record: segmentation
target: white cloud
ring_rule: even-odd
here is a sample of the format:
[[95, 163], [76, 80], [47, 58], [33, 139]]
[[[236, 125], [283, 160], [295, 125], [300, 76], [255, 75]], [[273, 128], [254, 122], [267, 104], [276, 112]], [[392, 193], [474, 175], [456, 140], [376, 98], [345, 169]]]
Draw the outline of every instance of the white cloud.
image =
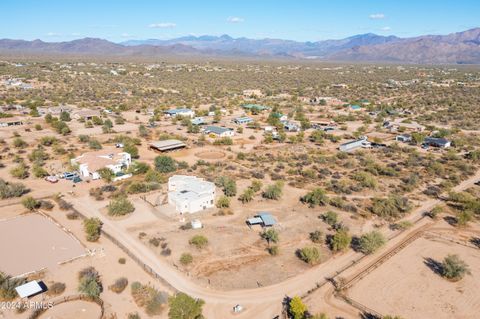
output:
[[172, 28], [176, 27], [176, 23], [166, 22], [162, 22], [164, 23], [153, 23], [149, 25], [149, 28]]
[[369, 18], [374, 20], [383, 19], [385, 18], [385, 14], [381, 13], [374, 13], [376, 14], [371, 14], [370, 13]]
[[61, 34], [53, 32], [49, 32], [48, 31], [47, 36], [52, 37], [57, 37], [61, 36]]
[[383, 27], [382, 26], [381, 31], [391, 31], [391, 27], [387, 26]]
[[241, 23], [245, 21], [243, 18], [239, 17], [228, 17], [227, 20], [227, 22], [232, 23]]

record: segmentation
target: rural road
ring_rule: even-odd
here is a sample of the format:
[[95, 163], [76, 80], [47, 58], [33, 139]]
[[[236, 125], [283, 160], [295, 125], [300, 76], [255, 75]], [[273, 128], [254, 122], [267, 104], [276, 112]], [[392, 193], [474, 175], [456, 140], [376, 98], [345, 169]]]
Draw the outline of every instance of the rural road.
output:
[[[198, 285], [191, 280], [183, 273], [175, 269], [160, 258], [151, 250], [115, 221], [110, 220], [103, 215], [84, 198], [78, 198], [67, 195], [67, 200], [79, 211], [87, 217], [99, 217], [102, 221], [104, 230], [126, 247], [138, 258], [151, 268], [168, 283], [176, 289], [198, 298], [205, 300], [205, 315], [210, 318], [250, 318], [267, 319], [280, 314], [281, 308], [281, 302], [285, 296], [302, 295], [310, 289], [314, 287], [316, 282], [321, 282], [324, 278], [333, 275], [335, 271], [348, 265], [354, 260], [358, 258], [361, 254], [351, 251], [335, 256], [327, 263], [318, 265], [301, 274], [276, 284], [259, 288], [228, 291], [221, 291]], [[439, 203], [439, 199], [433, 199], [425, 202], [408, 216], [409, 220], [413, 220]], [[455, 187], [453, 191], [461, 191], [474, 185], [474, 182], [480, 179], [480, 169], [476, 174]], [[231, 310], [235, 304], [241, 304], [246, 308], [241, 314], [232, 315]], [[392, 248], [396, 244], [389, 241], [382, 251]], [[398, 236], [399, 240], [409, 235], [410, 230]], [[381, 258], [380, 252], [370, 258]]]

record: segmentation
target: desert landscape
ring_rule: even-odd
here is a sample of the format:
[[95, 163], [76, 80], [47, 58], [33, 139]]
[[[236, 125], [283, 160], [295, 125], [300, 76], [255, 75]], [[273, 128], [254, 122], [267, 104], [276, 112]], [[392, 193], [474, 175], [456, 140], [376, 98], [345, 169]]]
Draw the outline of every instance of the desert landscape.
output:
[[[331, 40], [309, 41], [197, 35], [161, 39], [124, 36], [116, 41], [88, 37], [70, 40], [63, 34], [55, 41], [0, 39], [0, 319], [137, 319], [142, 318], [189, 319], [350, 319], [477, 318], [480, 311], [480, 166], [480, 72], [478, 57], [480, 28], [452, 33], [398, 37], [371, 33]], [[147, 29], [174, 30], [174, 23], [152, 23]], [[379, 13], [368, 16], [369, 23], [381, 23], [387, 16]], [[228, 23], [238, 25], [246, 21], [238, 17], [228, 17]]]

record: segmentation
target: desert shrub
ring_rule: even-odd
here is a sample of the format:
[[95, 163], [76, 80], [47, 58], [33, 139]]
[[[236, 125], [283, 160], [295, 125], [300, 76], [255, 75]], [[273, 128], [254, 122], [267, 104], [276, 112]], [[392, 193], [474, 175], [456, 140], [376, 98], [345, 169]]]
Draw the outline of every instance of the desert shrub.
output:
[[351, 237], [346, 230], [342, 229], [340, 229], [331, 237], [330, 244], [331, 249], [335, 252], [339, 251], [343, 251], [347, 249], [350, 245], [352, 239]]
[[100, 236], [101, 232], [102, 222], [97, 218], [88, 218], [83, 221], [83, 223], [87, 241], [93, 242], [98, 240]]
[[17, 138], [13, 139], [13, 146], [16, 148], [21, 149], [25, 148], [28, 144], [22, 139], [19, 137], [15, 137]]
[[322, 188], [315, 188], [315, 189], [308, 193], [302, 197], [300, 198], [301, 202], [308, 204], [310, 207], [321, 206], [327, 205], [329, 201], [328, 197], [325, 192]]
[[353, 176], [353, 179], [358, 182], [361, 186], [365, 188], [376, 189], [378, 185], [377, 181], [373, 175], [367, 172], [358, 171], [360, 172], [356, 172]]
[[230, 198], [226, 196], [221, 196], [217, 201], [216, 206], [219, 208], [228, 208], [230, 205]]
[[15, 288], [20, 285], [26, 282], [27, 281], [23, 278], [13, 278], [1, 272], [0, 273], [0, 301], [7, 301], [15, 299], [18, 296], [16, 291]]
[[279, 235], [277, 231], [275, 229], [271, 228], [265, 231], [264, 231], [260, 234], [262, 238], [266, 240], [269, 245], [271, 242], [276, 243], [279, 241]]
[[301, 298], [297, 296], [295, 296], [289, 301], [288, 306], [288, 313], [292, 316], [288, 316], [294, 319], [303, 319], [307, 318], [305, 314], [309, 311], [307, 307], [303, 302]]
[[359, 250], [365, 254], [371, 254], [378, 250], [381, 247], [386, 243], [386, 240], [382, 233], [381, 233], [377, 231], [371, 231], [361, 236], [359, 242]]
[[463, 278], [467, 274], [471, 274], [469, 267], [464, 261], [460, 259], [458, 255], [453, 255], [451, 254], [445, 257], [441, 265], [441, 272], [442, 276], [450, 280], [457, 281]]
[[[140, 315], [137, 313], [130, 313], [129, 315], [128, 313], [127, 319], [141, 319]], [[117, 124], [119, 124], [118, 122]]]
[[179, 260], [181, 264], [185, 266], [191, 264], [193, 261], [193, 256], [189, 253], [183, 253], [180, 258]]
[[65, 290], [66, 289], [66, 285], [63, 283], [59, 282], [55, 282], [50, 285], [49, 285], [48, 289], [47, 294], [51, 296], [54, 296], [62, 294]]
[[321, 243], [323, 240], [323, 235], [321, 231], [320, 230], [316, 230], [312, 232], [309, 235], [310, 240], [314, 243]]
[[130, 183], [127, 188], [127, 192], [130, 194], [146, 193], [160, 188], [159, 184], [155, 182], [151, 183], [148, 183], [136, 181], [131, 183]]
[[56, 198], [57, 203], [60, 209], [63, 210], [68, 210], [72, 208], [72, 205], [66, 201], [61, 198]]
[[40, 202], [36, 200], [32, 197], [30, 196], [26, 196], [22, 201], [22, 205], [29, 210], [32, 211], [39, 208], [41, 204]]
[[116, 279], [114, 283], [111, 285], [109, 287], [110, 290], [118, 294], [119, 294], [124, 291], [128, 284], [128, 279], [124, 277], [119, 277], [121, 278]]
[[205, 248], [208, 244], [208, 240], [205, 236], [201, 235], [195, 235], [189, 240], [189, 244], [194, 246], [199, 249]]
[[133, 212], [136, 209], [133, 205], [127, 198], [121, 197], [122, 198], [115, 199], [111, 201], [110, 202], [108, 206], [108, 214], [112, 216], [123, 216]]
[[24, 163], [20, 163], [15, 167], [10, 170], [10, 174], [14, 177], [20, 179], [26, 179], [29, 175], [28, 168]]
[[255, 191], [251, 188], [246, 188], [243, 193], [238, 197], [239, 201], [240, 201], [245, 204], [246, 203], [250, 202], [253, 200], [255, 193]]
[[[188, 318], [193, 319], [203, 319], [202, 310], [205, 301], [199, 299], [195, 299], [184, 293], [178, 293], [168, 299], [169, 308], [168, 317], [170, 319], [184, 319]], [[188, 317], [184, 315], [188, 313]]]
[[221, 137], [223, 138], [216, 139], [213, 144], [216, 145], [233, 145], [233, 140], [229, 137]]
[[168, 294], [157, 290], [153, 286], [143, 285], [139, 282], [135, 282], [131, 284], [131, 293], [134, 300], [138, 307], [144, 307], [147, 314], [151, 316], [160, 314], [166, 305], [168, 298]]
[[0, 199], [4, 199], [16, 197], [19, 197], [29, 192], [29, 189], [24, 185], [20, 183], [13, 183], [7, 182], [0, 178]]
[[115, 176], [114, 172], [109, 168], [105, 167], [98, 169], [97, 172], [103, 180], [104, 180], [108, 183], [110, 183], [113, 179]]
[[37, 178], [42, 178], [48, 176], [49, 176], [49, 174], [44, 168], [37, 164], [34, 164], [32, 170], [33, 175]]
[[372, 213], [387, 220], [394, 220], [399, 218], [403, 216], [410, 211], [411, 207], [409, 201], [406, 197], [402, 197], [395, 195], [391, 195], [386, 198], [372, 198], [372, 204], [371, 209]]
[[220, 176], [215, 180], [215, 184], [222, 189], [226, 197], [227, 196], [232, 197], [236, 195], [237, 191], [237, 186], [235, 180], [229, 177], [225, 176]]
[[124, 265], [122, 264], [126, 264], [126, 258], [122, 257], [118, 259], [118, 263]]
[[273, 256], [277, 256], [279, 253], [279, 247], [276, 245], [272, 246], [269, 246], [267, 250], [269, 254]]
[[78, 276], [79, 280], [79, 284], [78, 291], [91, 297], [99, 297], [99, 296], [103, 289], [99, 273], [93, 267], [89, 267], [80, 271]]
[[263, 191], [262, 196], [267, 199], [277, 200], [281, 198], [283, 189], [283, 182], [279, 181], [274, 184], [267, 186], [267, 188]]
[[311, 265], [317, 264], [320, 260], [320, 253], [317, 247], [305, 247], [303, 248], [298, 250], [297, 252], [297, 256], [303, 261]]
[[321, 216], [321, 217], [324, 221], [326, 223], [331, 226], [335, 225], [338, 221], [338, 214], [335, 212], [331, 211], [327, 211], [326, 213]]

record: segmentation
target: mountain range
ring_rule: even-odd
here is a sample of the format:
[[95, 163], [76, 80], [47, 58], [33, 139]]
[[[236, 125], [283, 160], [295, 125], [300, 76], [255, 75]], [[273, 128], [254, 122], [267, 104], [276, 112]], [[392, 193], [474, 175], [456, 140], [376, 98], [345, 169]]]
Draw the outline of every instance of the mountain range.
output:
[[87, 38], [64, 42], [45, 42], [40, 40], [28, 41], [22, 40], [0, 39], [0, 54], [12, 54], [33, 55], [38, 54], [69, 55], [118, 56], [138, 56], [155, 58], [169, 55], [216, 57], [214, 56], [235, 57], [309, 59], [329, 61], [395, 62], [402, 63], [437, 64], [480, 64], [480, 27], [471, 30], [445, 35], [428, 35], [409, 38], [401, 38], [394, 36], [383, 36], [370, 33], [350, 37], [338, 40], [328, 40], [312, 42], [302, 42], [278, 39], [263, 39], [233, 38], [227, 35], [217, 36], [189, 36], [166, 40], [153, 39], [141, 40], [131, 40], [120, 43], [116, 43], [101, 39]]

